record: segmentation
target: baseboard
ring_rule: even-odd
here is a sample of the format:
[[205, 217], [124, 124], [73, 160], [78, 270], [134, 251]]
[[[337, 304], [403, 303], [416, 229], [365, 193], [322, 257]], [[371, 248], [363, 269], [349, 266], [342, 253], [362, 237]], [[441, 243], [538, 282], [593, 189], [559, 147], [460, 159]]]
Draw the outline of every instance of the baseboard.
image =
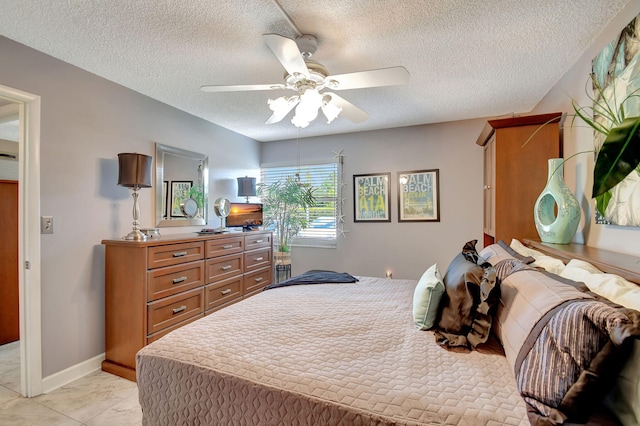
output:
[[43, 378], [42, 383], [42, 390], [45, 394], [55, 390], [67, 384], [83, 377], [87, 375], [100, 370], [102, 361], [105, 359], [105, 354], [103, 353], [99, 355], [54, 374]]

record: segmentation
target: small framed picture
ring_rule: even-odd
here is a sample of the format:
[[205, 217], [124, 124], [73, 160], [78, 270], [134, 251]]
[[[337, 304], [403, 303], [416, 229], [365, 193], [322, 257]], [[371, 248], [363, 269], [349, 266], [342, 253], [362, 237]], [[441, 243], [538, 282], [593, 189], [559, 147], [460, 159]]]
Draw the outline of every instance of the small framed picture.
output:
[[171, 181], [171, 200], [170, 213], [171, 217], [186, 217], [181, 208], [182, 202], [189, 197], [189, 192], [194, 181]]
[[426, 170], [398, 172], [398, 222], [432, 221], [436, 222], [440, 221], [439, 202], [439, 169], [434, 169], [430, 170]]
[[385, 173], [353, 175], [354, 193], [354, 222], [390, 222], [390, 173]]

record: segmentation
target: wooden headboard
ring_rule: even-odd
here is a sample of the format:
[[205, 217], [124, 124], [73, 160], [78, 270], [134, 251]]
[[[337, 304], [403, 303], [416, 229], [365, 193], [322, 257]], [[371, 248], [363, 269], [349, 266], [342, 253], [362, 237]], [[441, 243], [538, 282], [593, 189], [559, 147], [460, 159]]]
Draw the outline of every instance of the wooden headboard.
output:
[[544, 243], [539, 241], [524, 239], [523, 243], [527, 246], [550, 256], [560, 259], [566, 263], [572, 259], [579, 259], [587, 262], [604, 272], [618, 275], [640, 286], [640, 256], [635, 256], [587, 246], [580, 244], [558, 244]]

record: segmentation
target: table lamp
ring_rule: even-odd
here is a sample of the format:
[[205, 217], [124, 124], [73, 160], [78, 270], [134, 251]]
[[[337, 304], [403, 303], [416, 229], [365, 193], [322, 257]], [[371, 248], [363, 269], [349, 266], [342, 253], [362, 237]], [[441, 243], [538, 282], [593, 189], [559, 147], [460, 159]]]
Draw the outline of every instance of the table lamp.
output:
[[146, 240], [147, 236], [140, 231], [139, 217], [140, 213], [138, 202], [138, 190], [141, 188], [147, 188], [151, 186], [152, 157], [143, 154], [133, 153], [118, 153], [119, 169], [118, 185], [131, 188], [133, 192], [132, 196], [134, 200], [133, 213], [133, 231], [124, 237], [125, 240], [142, 241]]
[[250, 197], [256, 196], [256, 178], [250, 177], [237, 177], [238, 185], [238, 196], [245, 197], [248, 204]]

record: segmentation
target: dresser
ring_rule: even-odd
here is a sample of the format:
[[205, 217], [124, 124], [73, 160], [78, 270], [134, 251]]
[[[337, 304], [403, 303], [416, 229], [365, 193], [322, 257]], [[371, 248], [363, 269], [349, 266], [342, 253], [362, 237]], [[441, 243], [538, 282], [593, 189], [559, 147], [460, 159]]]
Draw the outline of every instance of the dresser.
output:
[[483, 223], [484, 247], [503, 239], [508, 245], [512, 238], [539, 238], [534, 221], [534, 205], [547, 182], [548, 158], [562, 158], [562, 142], [564, 113], [554, 113], [489, 120], [475, 143], [484, 148], [484, 165], [483, 198], [484, 202]]
[[259, 292], [272, 281], [272, 233], [265, 231], [251, 231], [242, 233], [229, 233], [210, 235], [187, 234], [163, 236], [142, 242], [119, 240], [104, 240], [105, 252], [105, 332], [106, 358], [101, 365], [103, 370], [135, 381], [135, 354], [144, 346], [180, 327]]

